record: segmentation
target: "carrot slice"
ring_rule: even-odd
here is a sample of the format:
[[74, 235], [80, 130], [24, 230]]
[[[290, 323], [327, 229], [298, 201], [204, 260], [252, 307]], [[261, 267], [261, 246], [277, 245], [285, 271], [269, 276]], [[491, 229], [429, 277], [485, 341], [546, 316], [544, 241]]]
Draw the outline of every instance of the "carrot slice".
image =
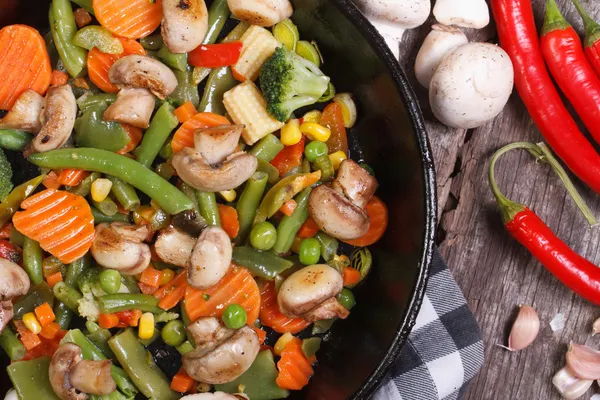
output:
[[108, 314], [100, 313], [99, 316], [98, 320], [100, 328], [109, 329], [113, 328], [117, 326], [119, 322], [119, 319], [117, 315], [113, 314]]
[[262, 345], [265, 341], [266, 340], [267, 332], [262, 329], [252, 326], [251, 328], [256, 332], [259, 339], [259, 343]]
[[343, 271], [343, 282], [344, 286], [348, 286], [356, 284], [360, 281], [361, 277], [360, 271], [354, 268], [350, 267], [345, 267]]
[[4, 83], [0, 86], [0, 110], [10, 110], [19, 96], [27, 89], [31, 89], [43, 95], [50, 85], [52, 71], [49, 56], [43, 38], [36, 29], [23, 25], [11, 25], [0, 29], [0, 75]]
[[178, 274], [171, 281], [166, 284], [162, 286], [156, 291], [153, 293], [154, 297], [158, 299], [162, 299], [173, 291], [178, 287], [186, 283], [187, 283], [187, 272], [188, 271], [184, 270]]
[[122, 54], [109, 54], [101, 52], [95, 47], [88, 52], [87, 61], [88, 74], [91, 81], [102, 90], [105, 92], [114, 93], [118, 92], [118, 88], [111, 83], [108, 77], [108, 72], [112, 65], [120, 58], [130, 55], [145, 55], [146, 53], [145, 49], [135, 40], [123, 38], [119, 38], [123, 46], [124, 50]]
[[169, 310], [177, 305], [184, 297], [186, 292], [187, 286], [185, 283], [172, 291], [164, 297], [158, 302], [158, 307], [159, 307], [165, 310]]
[[172, 140], [171, 145], [174, 153], [178, 152], [185, 147], [194, 147], [194, 132], [199, 129], [212, 127], [222, 125], [230, 125], [230, 121], [225, 117], [218, 114], [207, 112], [202, 112], [196, 114], [184, 123], [181, 126], [175, 133]]
[[58, 174], [54, 171], [50, 171], [47, 175], [42, 181], [42, 185], [48, 189], [58, 189], [61, 185], [59, 182], [59, 174]]
[[185, 302], [186, 312], [192, 322], [201, 317], [215, 316], [220, 317], [227, 306], [231, 304], [238, 304], [246, 310], [247, 316], [247, 324], [252, 325], [258, 317], [261, 302], [260, 293], [257, 283], [249, 272], [244, 268], [232, 265], [228, 273], [214, 286], [205, 290], [199, 290], [188, 286], [185, 296]]
[[277, 296], [273, 282], [265, 282], [262, 287], [261, 294], [261, 301], [260, 320], [261, 324], [269, 327], [279, 333], [296, 333], [301, 331], [311, 324], [302, 318], [297, 318], [293, 319], [286, 316], [281, 313], [278, 307], [277, 300]]
[[142, 273], [139, 279], [139, 282], [152, 287], [157, 288], [159, 287], [159, 282], [162, 275], [161, 271], [151, 267], [147, 267]]
[[298, 233], [298, 237], [303, 238], [311, 238], [315, 236], [319, 231], [320, 229], [319, 227], [314, 220], [310, 217], [303, 223]]
[[175, 391], [181, 393], [186, 393], [191, 390], [195, 382], [193, 378], [189, 377], [182, 367], [177, 374], [173, 377], [170, 386], [170, 388]]
[[238, 235], [240, 227], [239, 223], [237, 210], [233, 207], [220, 204], [218, 204], [218, 209], [223, 230], [227, 233], [229, 237], [233, 239]]
[[26, 199], [20, 205], [25, 211], [16, 212], [12, 221], [16, 229], [26, 236], [38, 242], [43, 249], [56, 257], [66, 265], [84, 256], [90, 248], [94, 237], [94, 221], [89, 204], [83, 197], [68, 192], [52, 189], [48, 189]]
[[376, 196], [374, 196], [366, 206], [366, 211], [370, 219], [370, 227], [366, 234], [357, 239], [349, 240], [342, 240], [351, 245], [359, 247], [363, 247], [371, 245], [378, 241], [384, 234], [388, 224], [388, 211], [384, 202]]
[[307, 385], [310, 378], [314, 372], [312, 365], [316, 361], [316, 357], [307, 358], [302, 351], [302, 344], [301, 340], [297, 338], [293, 338], [285, 347], [282, 352], [281, 357], [277, 364], [279, 372], [276, 382], [279, 387], [290, 390], [300, 390]]
[[145, 0], [128, 0], [126, 3], [121, 0], [93, 0], [93, 8], [95, 16], [102, 26], [109, 30], [115, 35], [132, 39], [138, 39], [147, 36], [158, 28], [162, 19], [162, 0], [153, 1]]
[[59, 282], [61, 282], [64, 280], [60, 271], [58, 271], [46, 277], [46, 280], [49, 287], [52, 288]]
[[63, 169], [58, 176], [58, 185], [72, 186], [71, 187], [79, 185], [86, 177], [90, 175], [90, 173], [86, 171], [77, 169]]
[[174, 110], [173, 114], [176, 116], [180, 123], [184, 123], [185, 122], [191, 118], [198, 112], [191, 101], [188, 101], [176, 109]]
[[123, 155], [128, 153], [135, 149], [140, 142], [143, 136], [143, 129], [127, 124], [121, 124], [126, 131], [130, 139], [130, 140], [126, 146], [116, 153]]
[[66, 84], [68, 81], [68, 75], [64, 72], [56, 70], [53, 70], [51, 74], [51, 79], [50, 84], [53, 86], [60, 86]]

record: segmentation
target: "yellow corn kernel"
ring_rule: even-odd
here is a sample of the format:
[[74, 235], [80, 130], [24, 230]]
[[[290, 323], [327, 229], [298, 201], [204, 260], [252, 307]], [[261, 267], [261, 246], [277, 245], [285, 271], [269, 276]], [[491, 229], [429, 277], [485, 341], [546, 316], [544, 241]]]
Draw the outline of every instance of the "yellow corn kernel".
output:
[[291, 146], [299, 143], [302, 138], [302, 134], [300, 130], [300, 124], [298, 119], [292, 119], [286, 123], [281, 129], [281, 133], [280, 138], [282, 144], [286, 146]]
[[351, 94], [347, 93], [338, 93], [333, 99], [334, 102], [338, 103], [341, 107], [345, 128], [352, 128], [356, 122], [357, 118], [357, 108], [353, 98]]
[[109, 194], [112, 187], [112, 183], [110, 180], [103, 178], [95, 180], [92, 184], [91, 189], [91, 194], [93, 201], [100, 202], [106, 199]]
[[286, 345], [294, 339], [294, 337], [291, 333], [287, 332], [280, 337], [275, 344], [274, 349], [274, 353], [279, 356], [280, 356]]
[[238, 61], [232, 68], [236, 77], [252, 81], [255, 81], [258, 77], [260, 69], [264, 63], [275, 51], [281, 45], [269, 30], [255, 25], [253, 25], [239, 38], [243, 45]]
[[162, 270], [162, 275], [160, 280], [159, 283], [160, 286], [164, 285], [171, 281], [174, 278], [175, 274], [173, 270], [169, 269], [166, 269]]
[[151, 339], [154, 334], [155, 327], [154, 322], [154, 315], [149, 312], [145, 312], [141, 317], [139, 323], [138, 335], [140, 339]]
[[301, 118], [303, 118], [303, 122], [307, 122], [318, 123], [320, 122], [322, 114], [322, 112], [318, 110], [313, 110], [308, 112]]
[[22, 321], [24, 323], [28, 330], [35, 334], [39, 334], [41, 332], [42, 328], [40, 323], [33, 312], [28, 312], [23, 316]]
[[314, 140], [322, 142], [326, 142], [331, 135], [331, 130], [328, 128], [321, 125], [317, 123], [309, 122], [304, 122], [300, 127], [300, 131], [307, 136], [310, 140]]
[[347, 159], [347, 155], [342, 151], [338, 151], [331, 154], [329, 154], [329, 158], [333, 166], [336, 171], [339, 169], [341, 163], [346, 159]]
[[236, 199], [237, 195], [236, 191], [232, 189], [231, 190], [225, 191], [220, 191], [219, 193], [222, 198], [228, 202], [232, 202]]

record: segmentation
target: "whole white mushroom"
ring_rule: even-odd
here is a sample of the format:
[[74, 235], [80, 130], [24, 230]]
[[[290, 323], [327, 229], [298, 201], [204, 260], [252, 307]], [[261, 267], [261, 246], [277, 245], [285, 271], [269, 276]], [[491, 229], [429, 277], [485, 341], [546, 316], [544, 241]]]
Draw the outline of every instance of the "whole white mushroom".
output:
[[512, 63], [507, 53], [496, 45], [485, 43], [471, 43], [458, 48], [444, 58], [435, 73], [430, 84], [429, 100], [433, 112], [440, 122], [450, 127], [468, 129], [475, 128], [496, 117], [502, 110], [506, 104], [511, 94], [514, 82], [514, 72]]
[[445, 25], [454, 25], [467, 28], [481, 29], [488, 25], [490, 21], [489, 9], [485, 0], [437, 0], [433, 10], [433, 14], [438, 22]]

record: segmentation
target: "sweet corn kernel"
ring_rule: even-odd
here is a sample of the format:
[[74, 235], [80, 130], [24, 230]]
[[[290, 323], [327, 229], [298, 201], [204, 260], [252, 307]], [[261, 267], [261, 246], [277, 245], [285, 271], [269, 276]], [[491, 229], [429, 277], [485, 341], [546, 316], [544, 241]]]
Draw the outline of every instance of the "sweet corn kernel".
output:
[[40, 324], [35, 315], [33, 312], [29, 312], [24, 315], [22, 319], [23, 323], [24, 323], [28, 330], [35, 334], [39, 334], [42, 330], [41, 324]]
[[281, 133], [280, 138], [281, 142], [286, 146], [291, 146], [299, 143], [302, 137], [302, 134], [300, 130], [300, 124], [298, 119], [292, 119], [286, 123], [281, 129]]
[[169, 269], [166, 269], [162, 270], [162, 275], [160, 280], [159, 283], [160, 286], [164, 285], [171, 281], [174, 278], [175, 274], [173, 270]]
[[329, 154], [329, 158], [333, 166], [336, 171], [339, 169], [341, 163], [346, 159], [347, 159], [347, 155], [342, 151], [338, 151], [331, 154]]
[[237, 195], [236, 191], [232, 189], [233, 190], [223, 191], [219, 192], [219, 193], [223, 199], [224, 199], [228, 202], [232, 202], [236, 199]]
[[280, 337], [275, 344], [274, 349], [274, 353], [279, 356], [280, 356], [286, 345], [294, 339], [294, 337], [291, 333], [287, 332]]
[[303, 122], [318, 123], [320, 122], [322, 114], [322, 112], [318, 110], [313, 110], [308, 112], [302, 117], [303, 121]]
[[304, 134], [311, 140], [316, 140], [322, 142], [326, 142], [331, 135], [331, 130], [328, 128], [321, 125], [317, 123], [309, 122], [304, 122], [300, 127], [300, 131]]
[[109, 194], [112, 187], [112, 182], [107, 179], [102, 178], [96, 180], [92, 183], [91, 190], [91, 195], [93, 200], [97, 202], [101, 202], [106, 199]]
[[145, 312], [141, 317], [139, 322], [138, 335], [140, 339], [151, 339], [154, 334], [155, 327], [154, 322], [154, 315], [149, 312]]

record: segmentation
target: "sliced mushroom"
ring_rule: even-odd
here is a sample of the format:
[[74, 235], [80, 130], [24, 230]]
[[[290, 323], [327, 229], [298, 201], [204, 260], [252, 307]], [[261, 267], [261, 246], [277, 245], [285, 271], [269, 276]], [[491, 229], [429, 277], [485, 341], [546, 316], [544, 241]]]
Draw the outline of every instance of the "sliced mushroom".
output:
[[177, 79], [173, 72], [165, 65], [159, 61], [148, 56], [136, 55], [130, 55], [122, 58], [113, 64], [109, 71], [109, 78], [112, 83], [120, 88], [126, 88], [130, 87], [137, 88], [145, 88], [161, 99], [165, 99], [170, 94], [174, 91], [178, 84]]
[[264, 27], [270, 27], [286, 19], [290, 18], [293, 13], [293, 7], [289, 0], [228, 0], [227, 3], [230, 10], [237, 19], [247, 22], [252, 25], [256, 25]]
[[52, 387], [57, 396], [63, 400], [86, 400], [88, 396], [84, 393], [79, 392], [70, 382], [70, 372], [73, 367], [82, 360], [82, 351], [80, 347], [71, 343], [65, 343], [60, 345], [52, 357], [49, 368], [49, 379]]
[[0, 122], [0, 128], [16, 129], [26, 131], [32, 133], [37, 133], [40, 131], [41, 127], [40, 115], [42, 111], [44, 103], [44, 97], [33, 90], [28, 89], [19, 96], [13, 107]]
[[111, 368], [113, 363], [109, 360], [95, 361], [87, 360], [83, 360], [73, 366], [70, 372], [69, 381], [74, 388], [82, 392], [95, 395], [107, 395], [113, 393], [116, 389], [116, 383], [112, 376]]
[[61, 85], [63, 86], [52, 87], [48, 89], [42, 114], [42, 127], [23, 154], [28, 155], [35, 152], [44, 152], [60, 148], [65, 144], [71, 135], [77, 113], [77, 106], [75, 98], [70, 85]]
[[206, 289], [215, 285], [223, 278], [229, 269], [231, 263], [232, 253], [232, 247], [230, 239], [226, 232], [220, 227], [212, 226], [205, 229], [200, 236], [194, 247], [190, 260], [190, 266], [188, 270], [188, 283], [192, 286], [199, 289]]
[[225, 159], [223, 163], [213, 167], [208, 163], [197, 150], [187, 147], [174, 155], [172, 159], [172, 164], [178, 175], [184, 182], [201, 191], [212, 192], [224, 191], [234, 189], [250, 178], [257, 168], [258, 164], [257, 158], [253, 155], [243, 152], [234, 153]]
[[159, 232], [155, 245], [155, 252], [162, 261], [166, 263], [181, 267], [186, 267], [189, 265], [190, 257], [196, 243], [196, 239], [184, 232], [174, 227], [169, 227]]
[[283, 283], [278, 293], [277, 297], [279, 309], [283, 314], [291, 318], [301, 317], [308, 315], [315, 320], [322, 316], [329, 318], [330, 313], [322, 313], [313, 310], [317, 310], [320, 306], [325, 305], [326, 309], [332, 309], [330, 304], [323, 304], [332, 299], [337, 302], [334, 298], [343, 290], [343, 279], [340, 273], [330, 266], [323, 264], [318, 264], [303, 268], [289, 276]]
[[337, 191], [325, 185], [320, 185], [311, 192], [309, 199], [309, 213], [321, 230], [330, 235], [339, 239], [346, 240], [355, 239], [360, 237], [368, 231], [370, 224], [368, 215], [363, 209], [357, 206]]
[[354, 160], [346, 159], [341, 164], [337, 176], [332, 185], [333, 189], [338, 191], [360, 208], [364, 208], [374, 194], [378, 186], [377, 180], [364, 169], [358, 165]]
[[12, 299], [15, 297], [27, 294], [30, 288], [30, 279], [25, 270], [15, 263], [5, 259], [0, 258], [0, 301], [7, 301]]
[[310, 311], [303, 316], [304, 319], [311, 323], [319, 320], [323, 320], [335, 318], [346, 319], [349, 315], [349, 311], [334, 297], [333, 297], [326, 301], [316, 308]]
[[259, 351], [260, 345], [258, 337], [255, 331], [247, 325], [237, 330], [233, 330], [225, 327], [214, 317], [198, 319], [188, 327], [188, 332], [193, 335], [196, 345], [195, 350], [183, 356], [183, 367], [189, 376], [198, 381], [213, 384], [220, 384], [233, 381], [241, 375], [251, 366]]
[[163, 40], [170, 52], [179, 54], [190, 52], [200, 45], [205, 39], [208, 29], [208, 11], [204, 0], [163, 0], [162, 4], [163, 16], [161, 29], [161, 33]]
[[13, 305], [11, 301], [3, 301], [1, 302], [0, 303], [0, 334], [11, 320], [12, 320], [13, 316]]
[[151, 260], [150, 246], [142, 242], [147, 236], [150, 230], [145, 226], [132, 225], [116, 222], [111, 224], [103, 223], [96, 227], [96, 232], [91, 249], [92, 254], [97, 263], [106, 268], [117, 270], [126, 275], [135, 275], [144, 271], [148, 266]]
[[213, 165], [223, 162], [229, 155], [233, 154], [239, 141], [244, 125], [221, 125], [215, 127], [195, 130], [194, 139], [195, 147], [208, 164]]
[[141, 88], [124, 88], [119, 91], [117, 100], [104, 111], [103, 118], [107, 121], [112, 121], [129, 124], [141, 128], [148, 128], [151, 116], [154, 110], [155, 103], [153, 95], [147, 89]]
[[242, 399], [246, 400], [248, 399], [245, 395], [241, 394], [230, 394], [222, 392], [216, 392], [212, 393], [201, 393], [184, 396], [179, 400], [238, 400]]

